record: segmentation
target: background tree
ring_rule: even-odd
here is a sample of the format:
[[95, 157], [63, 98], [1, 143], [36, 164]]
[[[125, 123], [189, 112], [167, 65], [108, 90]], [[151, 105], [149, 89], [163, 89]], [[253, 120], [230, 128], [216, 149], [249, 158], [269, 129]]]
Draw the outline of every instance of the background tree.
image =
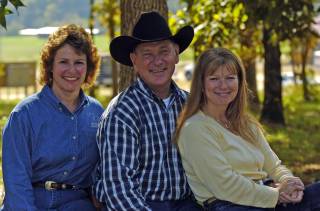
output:
[[247, 0], [239, 0], [245, 5], [247, 14], [257, 25], [261, 24], [263, 27], [263, 35], [264, 57], [265, 62], [264, 69], [264, 77], [265, 81], [264, 86], [264, 97], [263, 108], [261, 114], [261, 121], [271, 123], [275, 123], [285, 125], [285, 120], [283, 112], [282, 97], [281, 59], [280, 42], [295, 36], [303, 36], [306, 32], [310, 31], [312, 22], [315, 15], [315, 11], [313, 5], [313, 1], [297, 0], [288, 0], [284, 1], [272, 0], [268, 1], [260, 0], [253, 1]]
[[11, 9], [8, 8], [8, 2], [13, 5], [17, 12], [19, 7], [23, 7], [25, 5], [19, 0], [1, 0], [0, 3], [0, 25], [4, 28], [6, 29], [6, 18], [5, 16], [13, 13]]
[[307, 75], [311, 76], [311, 70], [308, 71], [307, 67], [307, 63], [311, 62], [312, 56], [312, 52], [315, 48], [318, 42], [319, 36], [317, 32], [309, 31], [311, 32], [306, 32], [303, 37], [295, 37], [289, 41], [290, 46], [292, 46], [290, 50], [290, 54], [294, 79], [295, 85], [297, 85], [297, 79], [301, 79], [302, 83], [303, 97], [305, 101], [309, 101], [312, 100], [313, 96], [311, 96], [309, 89], [309, 84]]
[[[95, 13], [98, 15], [99, 21], [103, 27], [104, 26], [107, 30], [107, 34], [106, 36], [110, 38], [111, 41], [116, 35], [116, 30], [120, 23], [120, 16], [119, 1], [117, 0], [104, 0], [101, 2], [96, 4], [94, 8]], [[112, 97], [116, 96], [119, 90], [118, 81], [118, 66], [114, 59], [111, 60], [112, 74]]]
[[[121, 18], [121, 35], [131, 35], [132, 29], [138, 18], [141, 12], [153, 11], [157, 11], [167, 19], [168, 19], [168, 8], [166, 0], [133, 0], [135, 1], [129, 0], [120, 0]], [[121, 64], [120, 70], [119, 91], [123, 90], [127, 87], [134, 81], [135, 77], [134, 73], [132, 70], [132, 68]]]
[[200, 0], [196, 1], [190, 0], [183, 0], [182, 2], [186, 5], [182, 10], [178, 11], [175, 20], [177, 21], [172, 20], [172, 25], [181, 25], [190, 24], [195, 27], [195, 36], [193, 41], [195, 60], [199, 55], [200, 53], [209, 48], [216, 47], [224, 47], [229, 48], [236, 52], [242, 58], [246, 70], [249, 87], [252, 91], [251, 106], [253, 108], [259, 107], [259, 101], [257, 92], [256, 73], [256, 68], [255, 61], [257, 56], [261, 51], [259, 47], [261, 43], [258, 29], [254, 22], [251, 21], [246, 13], [244, 5], [235, 0], [214, 1]]

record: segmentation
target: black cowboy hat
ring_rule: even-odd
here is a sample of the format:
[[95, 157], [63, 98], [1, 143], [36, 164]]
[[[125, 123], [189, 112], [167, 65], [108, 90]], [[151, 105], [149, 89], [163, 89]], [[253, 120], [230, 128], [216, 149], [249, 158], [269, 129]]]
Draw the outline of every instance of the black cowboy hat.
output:
[[110, 44], [110, 53], [113, 58], [120, 63], [126, 65], [131, 66], [133, 65], [130, 58], [130, 53], [134, 51], [135, 47], [139, 44], [147, 42], [152, 42], [164, 40], [168, 39], [176, 43], [179, 47], [179, 53], [183, 52], [190, 44], [193, 38], [194, 34], [193, 28], [190, 26], [185, 26], [178, 31], [174, 36], [172, 34], [166, 21], [159, 13], [153, 11], [151, 12], [142, 13], [133, 29], [132, 36], [120, 36], [113, 39]]

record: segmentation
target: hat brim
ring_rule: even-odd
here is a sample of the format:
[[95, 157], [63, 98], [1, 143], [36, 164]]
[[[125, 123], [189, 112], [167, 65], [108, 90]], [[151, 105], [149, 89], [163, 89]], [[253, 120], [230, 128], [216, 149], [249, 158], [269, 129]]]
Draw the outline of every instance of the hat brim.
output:
[[125, 65], [129, 66], [133, 65], [130, 58], [130, 53], [134, 51], [135, 47], [139, 44], [149, 42], [153, 42], [165, 40], [171, 40], [179, 46], [179, 54], [183, 52], [190, 44], [192, 41], [194, 34], [193, 28], [190, 26], [186, 26], [182, 28], [175, 34], [175, 35], [167, 37], [165, 37], [153, 40], [142, 40], [134, 37], [128, 36], [120, 36], [116, 38], [113, 39], [110, 44], [110, 53], [113, 58], [118, 62]]

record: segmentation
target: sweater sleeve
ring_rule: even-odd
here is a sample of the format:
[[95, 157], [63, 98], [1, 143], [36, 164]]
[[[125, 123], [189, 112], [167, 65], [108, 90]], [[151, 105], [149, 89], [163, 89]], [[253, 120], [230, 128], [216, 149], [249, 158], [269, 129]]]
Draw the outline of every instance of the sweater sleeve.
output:
[[260, 129], [257, 129], [257, 138], [260, 148], [260, 149], [264, 155], [265, 160], [263, 168], [274, 181], [279, 182], [280, 182], [289, 178], [292, 178], [293, 176], [290, 170], [283, 165], [282, 165], [281, 161], [271, 148], [267, 141], [266, 141], [265, 137]]
[[277, 189], [270, 187], [257, 184], [250, 179], [236, 172], [228, 162], [228, 158], [221, 147], [219, 145], [219, 133], [212, 128], [206, 127], [202, 122], [191, 122], [182, 128], [178, 142], [183, 162], [188, 162], [203, 186], [217, 199], [229, 201], [236, 204], [266, 208], [275, 207], [278, 200], [278, 193]]

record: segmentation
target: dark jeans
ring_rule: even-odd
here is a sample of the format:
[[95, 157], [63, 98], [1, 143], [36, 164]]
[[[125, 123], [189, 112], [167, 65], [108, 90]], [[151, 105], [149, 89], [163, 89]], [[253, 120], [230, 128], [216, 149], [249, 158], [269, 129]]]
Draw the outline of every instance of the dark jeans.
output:
[[209, 211], [320, 211], [320, 183], [318, 182], [317, 182], [306, 187], [304, 193], [303, 199], [300, 203], [294, 204], [287, 204], [286, 206], [280, 205], [278, 205], [274, 208], [261, 208], [249, 206], [245, 206], [234, 204], [230, 202], [227, 201], [217, 200], [205, 206], [204, 205], [204, 210]]
[[201, 209], [200, 205], [198, 205], [191, 197], [183, 200], [159, 201], [147, 201], [147, 204], [151, 207], [152, 211], [200, 211]]

